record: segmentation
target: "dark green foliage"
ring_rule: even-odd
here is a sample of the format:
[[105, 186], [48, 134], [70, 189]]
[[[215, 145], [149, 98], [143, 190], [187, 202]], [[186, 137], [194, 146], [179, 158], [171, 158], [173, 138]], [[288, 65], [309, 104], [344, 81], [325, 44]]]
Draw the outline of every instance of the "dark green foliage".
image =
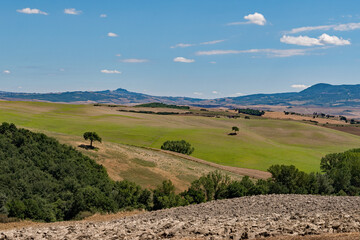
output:
[[238, 113], [249, 114], [247, 115], [261, 116], [265, 114], [265, 113], [266, 112], [253, 109], [247, 108], [245, 109], [237, 109]]
[[358, 193], [360, 188], [360, 149], [353, 149], [342, 153], [329, 154], [322, 158], [320, 166], [322, 171], [333, 181], [333, 186], [336, 193], [342, 190], [349, 194], [353, 195]]
[[95, 132], [85, 132], [83, 135], [84, 139], [86, 140], [90, 140], [90, 147], [93, 147], [93, 141], [97, 141], [101, 143], [102, 141], [101, 137]]
[[237, 126], [233, 126], [232, 128], [232, 132], [233, 130], [235, 133], [235, 135], [237, 131], [238, 133], [239, 129]]
[[177, 115], [180, 113], [178, 112], [159, 112], [147, 111], [141, 110], [143, 111], [127, 110], [121, 109], [117, 111], [124, 112], [140, 113], [145, 114], [150, 114], [165, 115]]
[[136, 185], [137, 184], [124, 180], [126, 181], [116, 182], [114, 188], [114, 189], [112, 193], [112, 198], [113, 198], [115, 202], [117, 207], [121, 209], [138, 208], [142, 208], [149, 209], [151, 204], [151, 193], [148, 189], [142, 190], [140, 186]]
[[161, 186], [158, 186], [153, 192], [153, 209], [155, 210], [180, 206], [186, 205], [188, 203], [179, 195], [175, 194], [175, 188], [171, 181], [169, 179], [168, 181], [164, 181]]
[[72, 147], [61, 144], [54, 139], [42, 134], [23, 129], [17, 129], [14, 124], [3, 123], [0, 128], [0, 214], [8, 214], [9, 217], [26, 218], [45, 221], [67, 220], [75, 217], [81, 212], [87, 211], [92, 212], [113, 212], [127, 207], [140, 208], [149, 208], [150, 202], [150, 195], [148, 190], [142, 190], [138, 185], [124, 181], [114, 183], [108, 176], [105, 168], [98, 164], [93, 160], [83, 155]]
[[190, 155], [192, 152], [193, 154], [194, 148], [191, 146], [192, 145], [184, 140], [180, 140], [182, 141], [167, 141], [162, 144], [161, 149], [166, 150], [172, 151], [180, 153]]
[[202, 202], [207, 201], [222, 199], [226, 198], [227, 192], [227, 187], [230, 183], [230, 179], [228, 175], [222, 175], [219, 171], [215, 171], [201, 177], [197, 180], [192, 183], [189, 189], [185, 194], [190, 197], [190, 203], [198, 203]]
[[295, 166], [291, 165], [292, 166], [278, 165], [273, 165], [267, 170], [271, 173], [274, 180], [274, 183], [279, 185], [280, 189], [277, 191], [282, 191], [280, 192], [273, 192], [276, 193], [285, 193], [283, 194], [289, 193], [306, 194], [309, 181], [309, 175], [304, 172], [298, 170]]
[[137, 105], [134, 107], [141, 107], [158, 108], [167, 108], [178, 109], [182, 109], [187, 110], [191, 108], [188, 106], [169, 105], [168, 104], [153, 102], [155, 103], [149, 103]]
[[0, 192], [0, 214], [8, 214], [8, 211], [6, 206], [7, 198], [5, 194]]

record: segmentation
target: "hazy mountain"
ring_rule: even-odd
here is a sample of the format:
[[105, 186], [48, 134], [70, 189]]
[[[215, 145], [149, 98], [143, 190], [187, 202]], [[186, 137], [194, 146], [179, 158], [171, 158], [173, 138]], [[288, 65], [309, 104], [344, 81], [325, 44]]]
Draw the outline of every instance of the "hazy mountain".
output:
[[103, 103], [126, 104], [131, 104], [151, 102], [159, 102], [175, 104], [181, 104], [205, 106], [220, 106], [243, 105], [278, 105], [301, 106], [319, 106], [323, 107], [340, 106], [360, 106], [360, 84], [356, 85], [333, 85], [320, 83], [312, 86], [300, 92], [281, 93], [269, 94], [256, 94], [244, 96], [222, 98], [209, 100], [196, 98], [180, 97], [153, 96], [145, 94], [132, 92], [120, 88], [113, 91], [108, 90], [104, 91], [83, 91], [52, 93], [22, 93], [0, 92], [0, 99], [7, 100], [25, 100], [38, 101], [61, 102], [94, 102]]
[[245, 96], [230, 98], [216, 99], [216, 104], [222, 104], [253, 105], [285, 105], [308, 106], [320, 106], [324, 107], [339, 106], [360, 106], [360, 84], [356, 85], [333, 85], [321, 83], [312, 86], [300, 92], [283, 93], [271, 94], [257, 94]]

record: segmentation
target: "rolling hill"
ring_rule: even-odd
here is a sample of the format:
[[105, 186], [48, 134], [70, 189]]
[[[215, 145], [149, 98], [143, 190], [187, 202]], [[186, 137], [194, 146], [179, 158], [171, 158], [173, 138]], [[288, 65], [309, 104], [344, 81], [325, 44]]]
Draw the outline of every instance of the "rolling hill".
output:
[[295, 106], [341, 107], [353, 107], [360, 106], [360, 84], [356, 85], [333, 85], [321, 83], [312, 86], [300, 92], [279, 93], [269, 94], [256, 94], [244, 96], [213, 99], [204, 99], [184, 97], [153, 96], [145, 94], [128, 91], [120, 88], [115, 90], [97, 91], [82, 91], [51, 93], [28, 93], [0, 92], [0, 99], [5, 100], [22, 100], [55, 102], [74, 103], [82, 103], [91, 102], [121, 104], [130, 104], [156, 102], [160, 102], [170, 104], [177, 104], [199, 106], [211, 106], [218, 107], [242, 105], [244, 106], [255, 105], [272, 105]]
[[[81, 137], [85, 131], [95, 131], [107, 142], [155, 148], [159, 149], [165, 140], [179, 140], [183, 139], [191, 143], [196, 148], [192, 156], [211, 162], [223, 165], [236, 167], [265, 170], [270, 166], [276, 164], [293, 164], [300, 169], [308, 172], [313, 171], [319, 171], [319, 164], [321, 157], [328, 153], [339, 152], [358, 147], [360, 143], [360, 137], [346, 133], [300, 122], [260, 118], [243, 119], [215, 118], [196, 116], [146, 114], [116, 111], [121, 108], [103, 106], [62, 104], [35, 102], [12, 102], [0, 101], [0, 121], [12, 122], [22, 127]], [[227, 136], [233, 126], [237, 126], [240, 130], [238, 136]]]

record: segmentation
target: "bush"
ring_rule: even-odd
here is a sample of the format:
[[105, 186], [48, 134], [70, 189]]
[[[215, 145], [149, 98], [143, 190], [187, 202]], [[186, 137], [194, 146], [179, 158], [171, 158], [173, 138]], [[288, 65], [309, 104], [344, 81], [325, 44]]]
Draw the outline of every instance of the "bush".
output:
[[261, 111], [253, 109], [248, 108], [246, 109], [237, 109], [238, 111], [238, 113], [249, 114], [247, 115], [261, 116], [265, 114], [265, 112], [263, 111]]
[[81, 211], [83, 212], [79, 212], [75, 217], [74, 220], [82, 220], [89, 217], [95, 215], [91, 212], [87, 211]]
[[187, 203], [180, 195], [176, 195], [175, 192], [175, 188], [171, 181], [169, 180], [167, 181], [163, 181], [162, 185], [157, 187], [153, 192], [153, 209], [155, 210], [174, 207], [180, 206], [187, 205]]
[[0, 223], [8, 223], [21, 221], [18, 219], [13, 217], [9, 217], [5, 214], [0, 214]]
[[149, 103], [137, 105], [134, 107], [141, 107], [158, 108], [166, 108], [179, 109], [183, 109], [187, 110], [191, 108], [188, 106], [169, 105], [167, 104], [162, 103], [158, 103], [154, 102], [155, 103]]
[[172, 151], [180, 153], [189, 155], [193, 153], [194, 149], [191, 145], [191, 144], [185, 141], [186, 140], [183, 140], [179, 141], [167, 141], [162, 144], [161, 149], [166, 150]]

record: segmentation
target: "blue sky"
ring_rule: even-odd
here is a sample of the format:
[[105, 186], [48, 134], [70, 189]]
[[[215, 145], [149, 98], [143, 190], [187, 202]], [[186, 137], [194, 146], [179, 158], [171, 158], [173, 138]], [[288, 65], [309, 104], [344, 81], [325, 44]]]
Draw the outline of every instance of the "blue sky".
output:
[[360, 2], [355, 0], [338, 1], [326, 0], [279, 0], [275, 1], [265, 0], [228, 0], [224, 1], [206, 0], [157, 1], [141, 0], [75, 0], [50, 1], [46, 0], [1, 0], [0, 15], [0, 91], [33, 92], [53, 92], [79, 90], [100, 90], [121, 88], [156, 95], [184, 96], [206, 98], [213, 98], [245, 94], [299, 91], [306, 87], [320, 82], [334, 84], [360, 84]]

